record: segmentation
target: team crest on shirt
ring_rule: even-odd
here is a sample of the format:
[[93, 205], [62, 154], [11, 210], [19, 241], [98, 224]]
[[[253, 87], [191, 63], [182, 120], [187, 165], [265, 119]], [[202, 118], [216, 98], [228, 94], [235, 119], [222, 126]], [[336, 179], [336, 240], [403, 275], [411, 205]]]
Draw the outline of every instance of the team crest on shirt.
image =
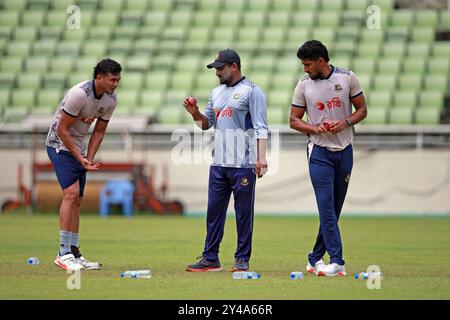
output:
[[237, 93], [233, 95], [233, 100], [238, 100], [240, 97], [241, 96]]
[[102, 107], [99, 109], [99, 113], [103, 113], [104, 111], [104, 107]]
[[246, 177], [242, 178], [240, 184], [243, 186], [247, 186], [249, 183], [248, 179], [249, 178]]
[[342, 87], [341, 84], [335, 84], [335, 91], [342, 91]]
[[351, 175], [349, 174], [348, 174], [345, 179], [345, 182], [348, 183], [349, 183]]

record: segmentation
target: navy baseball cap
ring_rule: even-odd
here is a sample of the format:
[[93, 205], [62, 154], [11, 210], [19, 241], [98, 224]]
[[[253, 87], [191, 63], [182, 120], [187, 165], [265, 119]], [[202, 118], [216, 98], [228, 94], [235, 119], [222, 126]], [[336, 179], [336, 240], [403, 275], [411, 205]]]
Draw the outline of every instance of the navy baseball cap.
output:
[[211, 69], [212, 68], [219, 68], [226, 64], [236, 63], [240, 66], [240, 58], [236, 51], [235, 51], [231, 49], [227, 49], [223, 50], [218, 53], [214, 62], [207, 65], [207, 68]]

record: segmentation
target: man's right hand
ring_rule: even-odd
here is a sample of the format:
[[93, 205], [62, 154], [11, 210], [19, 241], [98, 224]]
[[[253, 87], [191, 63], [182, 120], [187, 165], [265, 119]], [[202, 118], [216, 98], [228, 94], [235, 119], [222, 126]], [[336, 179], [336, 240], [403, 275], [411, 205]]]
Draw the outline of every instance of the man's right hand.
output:
[[98, 170], [100, 166], [100, 162], [93, 163], [91, 162], [86, 158], [82, 158], [81, 162], [80, 160], [81, 165], [86, 169], [84, 170], [91, 171], [96, 171]]
[[198, 110], [197, 102], [195, 98], [190, 96], [185, 98], [183, 104], [186, 110], [192, 115], [199, 111]]

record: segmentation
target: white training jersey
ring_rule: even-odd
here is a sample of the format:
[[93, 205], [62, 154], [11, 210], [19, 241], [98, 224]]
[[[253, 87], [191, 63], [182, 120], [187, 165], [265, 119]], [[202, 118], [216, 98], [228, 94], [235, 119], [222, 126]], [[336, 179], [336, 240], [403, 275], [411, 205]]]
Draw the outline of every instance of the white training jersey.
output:
[[76, 122], [69, 130], [70, 136], [72, 137], [75, 147], [79, 150], [82, 155], [86, 155], [86, 144], [84, 139], [87, 134], [92, 122], [98, 119], [105, 121], [109, 121], [116, 106], [116, 95], [104, 93], [100, 98], [95, 97], [94, 91], [95, 87], [95, 80], [89, 80], [80, 83], [71, 88], [65, 96], [54, 115], [46, 141], [46, 145], [53, 148], [58, 152], [62, 149], [68, 151], [68, 150], [56, 133], [56, 127], [62, 112], [64, 112], [70, 116], [76, 118]]
[[[349, 117], [352, 113], [352, 105], [350, 100], [362, 94], [358, 79], [353, 72], [337, 67], [331, 66], [331, 70], [330, 74], [327, 78], [312, 80], [308, 75], [300, 80], [295, 89], [292, 102], [292, 107], [306, 108], [306, 112], [308, 117], [308, 123], [314, 125], [318, 125], [325, 120], [343, 120]], [[336, 135], [329, 132], [309, 135], [310, 141], [320, 146], [335, 150], [342, 150], [353, 142], [353, 127], [347, 127]]]

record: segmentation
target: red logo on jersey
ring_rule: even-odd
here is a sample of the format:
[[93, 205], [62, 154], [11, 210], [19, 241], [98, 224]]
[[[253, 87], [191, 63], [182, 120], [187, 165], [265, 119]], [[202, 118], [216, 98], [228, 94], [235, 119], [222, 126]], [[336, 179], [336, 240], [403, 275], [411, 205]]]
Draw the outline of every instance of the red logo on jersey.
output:
[[339, 98], [340, 97], [334, 97], [330, 100], [326, 101], [326, 103], [325, 104], [319, 101], [316, 102], [316, 107], [321, 111], [325, 109], [325, 105], [326, 105], [327, 108], [330, 109], [334, 107], [338, 107], [338, 109], [341, 105], [341, 102]]
[[232, 107], [226, 107], [221, 111], [216, 108], [214, 108], [214, 112], [215, 112], [216, 119], [220, 117], [231, 117], [232, 115]]

